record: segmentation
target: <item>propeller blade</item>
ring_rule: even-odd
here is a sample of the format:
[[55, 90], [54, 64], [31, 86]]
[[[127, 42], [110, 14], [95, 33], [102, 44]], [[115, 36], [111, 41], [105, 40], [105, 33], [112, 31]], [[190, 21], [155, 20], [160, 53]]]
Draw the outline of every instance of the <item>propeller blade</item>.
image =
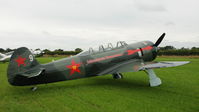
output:
[[164, 32], [159, 38], [154, 45], [155, 46], [157, 47], [162, 41], [164, 38], [166, 34]]

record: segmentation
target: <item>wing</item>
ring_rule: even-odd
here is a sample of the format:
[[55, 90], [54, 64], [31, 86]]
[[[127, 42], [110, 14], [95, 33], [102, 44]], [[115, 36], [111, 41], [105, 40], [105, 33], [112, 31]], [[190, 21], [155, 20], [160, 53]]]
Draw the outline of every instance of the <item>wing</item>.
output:
[[135, 72], [139, 71], [140, 68], [143, 64], [144, 66], [143, 60], [139, 59], [132, 59], [134, 60], [130, 60], [120, 63], [116, 64], [116, 65], [109, 68], [98, 74], [98, 75], [111, 74], [118, 72]]
[[168, 61], [165, 61], [161, 62], [157, 62], [147, 63], [140, 68], [140, 70], [152, 69], [161, 68], [172, 67], [179, 66], [190, 63], [189, 61], [180, 61], [172, 62]]
[[121, 63], [120, 63], [105, 70], [99, 74], [97, 75], [111, 74], [119, 72], [119, 73], [128, 72], [134, 72], [141, 71], [149, 69], [163, 68], [168, 67], [173, 67], [183, 65], [189, 63], [188, 61], [184, 61], [172, 62], [168, 62], [170, 61], [166, 62], [167, 61], [162, 62], [145, 62], [141, 59], [136, 59], [132, 60], [129, 60], [125, 62]]

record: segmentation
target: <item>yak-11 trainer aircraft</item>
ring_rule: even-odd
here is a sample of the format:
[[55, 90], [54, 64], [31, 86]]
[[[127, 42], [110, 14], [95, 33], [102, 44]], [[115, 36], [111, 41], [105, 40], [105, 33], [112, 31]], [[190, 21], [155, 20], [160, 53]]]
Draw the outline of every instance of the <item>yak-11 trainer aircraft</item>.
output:
[[172, 67], [182, 65], [189, 63], [185, 61], [181, 62], [158, 62], [152, 61], [156, 58], [158, 51], [158, 46], [164, 38], [165, 34], [164, 32], [160, 37], [155, 44], [149, 41], [144, 41], [132, 44], [129, 45], [122, 41], [118, 42], [114, 48], [109, 42], [108, 47], [100, 46], [98, 51], [96, 51], [91, 48], [87, 51], [81, 53], [74, 56], [55, 61], [45, 64], [39, 64], [37, 60], [34, 57], [30, 50], [24, 47], [18, 48], [13, 54], [10, 61], [7, 72], [8, 80], [11, 85], [20, 86], [32, 85], [43, 84], [61, 81], [76, 79], [89, 77], [96, 76], [100, 76], [108, 74], [112, 74], [114, 79], [119, 79], [123, 77], [121, 73], [127, 72], [131, 72], [144, 71], [148, 74], [150, 86], [155, 87], [153, 86], [158, 86], [161, 84], [161, 80], [156, 75], [152, 69], [167, 67]]

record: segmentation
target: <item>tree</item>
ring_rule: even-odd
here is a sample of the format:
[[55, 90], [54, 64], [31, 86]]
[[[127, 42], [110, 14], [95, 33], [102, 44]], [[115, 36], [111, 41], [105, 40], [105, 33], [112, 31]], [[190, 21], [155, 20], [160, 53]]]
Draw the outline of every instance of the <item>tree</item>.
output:
[[6, 51], [2, 48], [0, 48], [0, 52], [2, 53]]
[[43, 50], [44, 54], [48, 54], [48, 55], [52, 52], [50, 50], [46, 49]]
[[53, 51], [58, 52], [56, 51], [61, 52], [65, 51], [61, 49], [57, 49]]
[[55, 55], [56, 54], [59, 55], [63, 55], [64, 54], [64, 50], [60, 49], [57, 49], [53, 51]]
[[175, 47], [171, 46], [166, 46], [164, 47], [160, 47], [160, 50], [172, 50], [177, 49]]
[[35, 51], [42, 51], [40, 50], [42, 49], [39, 48], [35, 49]]
[[83, 51], [81, 48], [76, 48], [75, 51], [77, 53], [79, 53]]
[[191, 50], [199, 50], [199, 48], [196, 47], [192, 47]]
[[9, 52], [14, 51], [12, 49], [8, 48], [4, 51], [7, 52]]

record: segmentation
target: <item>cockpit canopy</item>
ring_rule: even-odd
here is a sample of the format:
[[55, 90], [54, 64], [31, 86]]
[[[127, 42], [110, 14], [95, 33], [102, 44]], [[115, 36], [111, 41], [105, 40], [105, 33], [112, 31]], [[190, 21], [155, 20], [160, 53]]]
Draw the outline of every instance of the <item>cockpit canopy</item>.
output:
[[97, 53], [103, 52], [116, 49], [124, 47], [128, 45], [125, 41], [118, 41], [116, 44], [116, 46], [114, 46], [110, 43], [107, 44], [107, 46], [100, 45], [99, 48], [100, 49], [94, 49], [90, 47], [88, 51], [82, 52], [78, 55], [85, 55]]

